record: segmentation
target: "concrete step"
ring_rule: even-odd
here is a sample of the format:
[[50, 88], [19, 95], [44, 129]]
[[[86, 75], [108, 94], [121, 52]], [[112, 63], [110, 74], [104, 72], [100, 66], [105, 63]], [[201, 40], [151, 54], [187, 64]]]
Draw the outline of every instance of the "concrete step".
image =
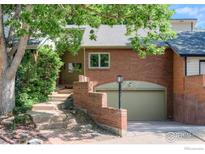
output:
[[40, 110], [42, 111], [28, 111], [27, 113], [32, 117], [33, 121], [36, 125], [40, 123], [59, 123], [63, 122], [62, 123], [66, 120], [67, 116], [61, 111], [56, 110], [52, 111], [44, 110], [46, 111]]
[[72, 94], [73, 93], [73, 89], [58, 89], [57, 92], [59, 94]]
[[49, 100], [52, 101], [66, 101], [70, 96], [71, 98], [71, 94], [51, 94], [53, 95], [49, 95]]
[[72, 94], [53, 94], [49, 97], [53, 100], [45, 103], [42, 103], [33, 105], [33, 106], [32, 110], [27, 112], [32, 118], [34, 123], [36, 124], [37, 129], [42, 130], [47, 129], [51, 129], [66, 128], [69, 122], [68, 117], [72, 116], [65, 113], [62, 111], [60, 110], [63, 109], [72, 108], [73, 102], [71, 95]]
[[56, 97], [51, 97], [50, 96], [49, 101], [66, 101], [67, 99], [68, 98]]
[[[59, 93], [57, 91], [53, 91], [51, 94], [51, 97], [53, 95], [57, 95]], [[49, 96], [50, 96], [50, 95], [49, 94]]]
[[49, 103], [54, 105], [56, 106], [66, 103], [63, 101], [49, 101]]
[[46, 110], [57, 110], [58, 109], [56, 105], [55, 104], [47, 103], [41, 103], [37, 104], [34, 104], [32, 108], [32, 111]]

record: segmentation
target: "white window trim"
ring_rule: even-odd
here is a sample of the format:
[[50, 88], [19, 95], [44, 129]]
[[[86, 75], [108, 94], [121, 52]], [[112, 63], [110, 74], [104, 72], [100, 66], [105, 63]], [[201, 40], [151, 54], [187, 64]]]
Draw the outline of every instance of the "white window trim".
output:
[[[88, 53], [88, 67], [89, 69], [110, 69], [110, 53], [109, 52], [90, 52]], [[97, 54], [100, 55], [100, 54], [108, 54], [109, 59], [108, 59], [108, 67], [101, 67], [101, 66], [98, 67], [92, 67], [92, 66], [90, 66], [90, 57], [92, 54]], [[100, 58], [98, 59], [99, 61], [98, 63], [99, 63], [100, 66]], [[99, 56], [100, 57], [100, 56]]]
[[200, 62], [201, 60], [205, 60], [205, 56], [201, 57], [198, 57], [188, 56], [186, 60], [185, 61], [186, 64], [185, 65], [186, 68], [184, 69], [186, 70], [185, 75], [188, 76], [196, 76], [201, 75], [200, 72]]

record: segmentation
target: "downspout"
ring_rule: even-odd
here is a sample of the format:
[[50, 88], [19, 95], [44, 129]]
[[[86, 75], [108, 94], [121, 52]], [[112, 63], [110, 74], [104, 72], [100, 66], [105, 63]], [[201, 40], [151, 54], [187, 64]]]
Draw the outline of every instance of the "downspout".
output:
[[185, 76], [187, 76], [187, 56], [184, 57], [185, 61]]
[[194, 28], [193, 23], [192, 21], [191, 23], [191, 30], [192, 32]]
[[86, 76], [86, 60], [85, 62], [86, 58], [85, 51], [85, 47], [83, 48], [84, 56], [83, 64], [84, 68], [84, 76]]

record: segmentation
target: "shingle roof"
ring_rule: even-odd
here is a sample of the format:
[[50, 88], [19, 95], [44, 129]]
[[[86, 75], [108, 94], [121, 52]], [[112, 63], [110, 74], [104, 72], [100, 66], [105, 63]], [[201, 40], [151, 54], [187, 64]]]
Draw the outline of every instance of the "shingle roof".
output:
[[126, 31], [126, 27], [118, 25], [113, 26], [112, 28], [108, 26], [102, 25], [97, 29], [95, 29], [96, 40], [91, 40], [89, 39], [91, 27], [86, 26], [84, 33], [83, 38], [81, 43], [82, 47], [97, 47], [102, 46], [100, 47], [110, 46], [108, 47], [115, 46], [129, 46], [129, 41], [130, 37], [125, 35]]
[[[90, 40], [89, 35], [90, 37], [90, 30], [94, 28], [92, 28], [88, 26], [79, 26], [81, 27], [75, 26], [68, 26], [68, 28], [80, 28], [85, 31], [84, 32], [81, 44], [81, 47], [87, 47], [94, 48], [105, 47], [103, 48], [109, 47], [113, 48], [115, 47], [130, 48], [130, 39], [135, 35], [131, 35], [127, 36], [126, 33], [126, 29], [125, 25], [115, 25], [111, 27], [106, 25], [101, 25], [98, 29], [94, 29], [97, 37], [95, 38], [98, 40]], [[170, 47], [176, 52], [181, 55], [186, 55], [205, 56], [205, 31], [197, 31], [193, 32], [182, 32], [177, 34], [177, 38], [174, 39], [167, 42]], [[145, 36], [147, 32], [146, 30], [140, 30], [137, 35]], [[167, 45], [166, 42], [155, 42], [159, 45]], [[32, 41], [30, 43], [36, 43], [38, 42]]]
[[182, 32], [178, 34], [177, 33], [177, 38], [173, 39], [169, 41], [168, 42], [169, 45], [174, 51], [183, 56], [184, 55], [194, 55], [196, 56], [205, 55], [205, 31], [198, 31], [194, 32]]
[[[130, 47], [130, 39], [135, 35], [128, 35], [130, 36], [125, 35], [126, 33], [126, 29], [125, 25], [115, 25], [112, 27], [105, 25], [101, 25], [96, 31], [97, 40], [90, 40], [89, 37], [90, 31], [92, 28], [88, 26], [84, 26], [84, 33], [81, 46], [84, 47]], [[172, 40], [168, 41], [169, 46], [176, 52], [181, 55], [201, 55], [205, 56], [205, 31], [196, 31], [194, 32], [182, 32], [177, 34], [177, 38], [176, 38]], [[145, 36], [147, 32], [146, 30], [140, 30], [137, 35]], [[165, 42], [155, 42], [159, 45], [166, 45]]]
[[[105, 25], [101, 25], [98, 29], [94, 29], [96, 37], [96, 40], [90, 40], [89, 35], [90, 37], [90, 30], [94, 28], [92, 28], [88, 26], [85, 26], [84, 29], [84, 33], [83, 38], [81, 44], [82, 47], [130, 47], [130, 39], [135, 36], [133, 35], [126, 36], [126, 26], [124, 25], [115, 25], [111, 27], [112, 26]], [[145, 36], [147, 32], [146, 30], [139, 30], [138, 35]]]

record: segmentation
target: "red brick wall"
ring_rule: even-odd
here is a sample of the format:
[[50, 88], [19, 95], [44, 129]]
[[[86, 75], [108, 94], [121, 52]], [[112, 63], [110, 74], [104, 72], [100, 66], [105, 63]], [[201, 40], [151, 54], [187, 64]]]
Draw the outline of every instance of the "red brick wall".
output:
[[[158, 84], [163, 86], [167, 88], [167, 117], [172, 117], [173, 115], [173, 106], [172, 102], [173, 90], [173, 51], [170, 49], [166, 49], [165, 54], [160, 56], [148, 56], [147, 58], [143, 59], [139, 58], [136, 53], [132, 50], [128, 49], [86, 49], [85, 56], [86, 61], [85, 64], [86, 68], [85, 73], [85, 75], [89, 77], [91, 81], [97, 81], [93, 84], [95, 85], [99, 85], [105, 83], [114, 82], [116, 79], [116, 75], [120, 74], [123, 75], [124, 79], [127, 80], [131, 80], [146, 81]], [[88, 66], [88, 53], [91, 52], [109, 52], [110, 54], [110, 69], [89, 69]]]
[[180, 56], [175, 53], [173, 55], [173, 89], [174, 93], [176, 93], [180, 94], [184, 93], [184, 85], [185, 69], [185, 62], [184, 58]]
[[[78, 52], [78, 54], [74, 55], [69, 52], [65, 51], [65, 52], [62, 56], [62, 60], [64, 63], [64, 67], [62, 67], [59, 75], [60, 75], [59, 81], [61, 83], [59, 84], [72, 85], [74, 81], [78, 81], [78, 77], [79, 75], [85, 73], [83, 72], [84, 64], [84, 53], [82, 49], [81, 48]], [[82, 65], [82, 71], [78, 73], [79, 72], [72, 72], [74, 73], [69, 72], [68, 67], [68, 63], [81, 63]]]
[[[176, 121], [195, 124], [205, 124], [205, 100], [204, 77], [200, 76], [185, 76], [185, 62], [184, 58], [179, 56], [170, 49], [166, 49], [165, 54], [160, 56], [149, 56], [144, 59], [140, 59], [135, 52], [129, 49], [86, 49], [85, 54], [85, 75], [89, 77], [91, 81], [96, 81], [94, 82], [84, 82], [88, 80], [86, 78], [82, 78], [83, 83], [79, 83], [82, 87], [80, 91], [82, 96], [76, 95], [75, 96], [78, 101], [75, 104], [85, 108], [89, 108], [87, 103], [91, 96], [90, 95], [89, 90], [92, 91], [93, 86], [99, 85], [105, 83], [114, 82], [116, 79], [116, 75], [121, 74], [125, 80], [131, 80], [146, 81], [158, 84], [167, 87], [167, 117], [172, 117], [173, 116]], [[88, 52], [110, 52], [110, 58], [111, 63], [110, 69], [88, 69]], [[95, 116], [94, 117], [98, 117], [98, 121], [103, 121], [103, 120], [92, 111]], [[106, 112], [107, 111], [100, 110], [98, 115], [100, 114], [100, 111]], [[102, 99], [105, 97], [107, 96], [103, 96]]]
[[107, 97], [106, 93], [100, 93], [94, 92], [92, 91], [93, 87], [93, 86], [92, 82], [83, 81], [85, 80], [85, 78], [81, 76], [80, 78], [81, 82], [74, 82], [74, 95], [73, 93], [74, 102], [75, 106], [85, 109], [90, 116], [98, 123], [103, 126], [108, 127], [117, 133], [122, 136], [127, 130], [127, 110], [123, 109], [119, 109], [108, 107], [107, 106]]
[[187, 123], [201, 124], [205, 124], [205, 93], [204, 80], [204, 76], [200, 75], [198, 76], [191, 76], [185, 77], [185, 92], [184, 111], [184, 121]]
[[185, 62], [184, 58], [181, 57], [175, 54], [174, 55], [174, 61], [173, 70], [174, 70], [173, 77], [173, 87], [174, 93], [173, 97], [174, 103], [174, 119], [177, 121], [186, 123], [197, 124], [205, 124], [205, 91], [204, 86], [205, 80], [204, 76], [201, 75], [197, 76], [185, 76], [185, 69], [184, 71]]
[[173, 55], [173, 95], [174, 113], [174, 119], [177, 121], [183, 122], [184, 121], [183, 119], [184, 115], [183, 111], [184, 105], [184, 82], [185, 72], [184, 68], [185, 64], [184, 58], [181, 57], [175, 53]]

